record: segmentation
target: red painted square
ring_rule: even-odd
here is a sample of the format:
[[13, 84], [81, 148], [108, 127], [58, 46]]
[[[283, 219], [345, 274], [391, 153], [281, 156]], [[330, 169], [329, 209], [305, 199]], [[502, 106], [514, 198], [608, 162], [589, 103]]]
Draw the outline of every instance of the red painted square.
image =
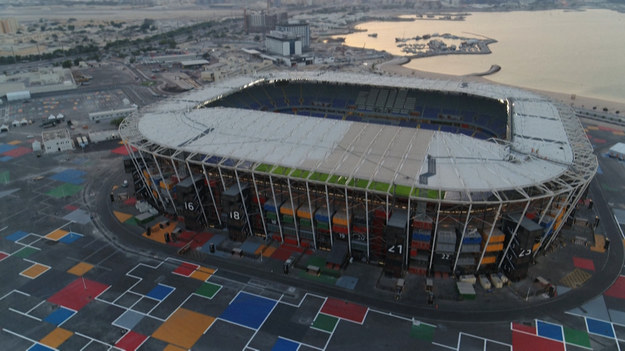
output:
[[191, 244], [192, 249], [197, 249], [195, 248], [201, 247], [213, 237], [213, 233], [201, 232], [194, 236], [192, 240], [193, 240], [192, 245]]
[[366, 315], [368, 308], [367, 307], [352, 303], [342, 300], [332, 298], [328, 298], [322, 307], [321, 312], [330, 315], [357, 323], [362, 324]]
[[577, 257], [573, 257], [573, 262], [575, 267], [592, 271], [595, 271], [594, 263], [592, 260], [584, 258]]
[[606, 143], [606, 140], [604, 139], [595, 138], [594, 137], [593, 142], [598, 144], [602, 144]]
[[514, 323], [513, 321], [512, 326], [512, 330], [521, 331], [532, 334], [536, 335], [536, 328], [533, 326], [529, 326], [524, 324], [518, 323]]
[[[128, 152], [125, 146], [123, 145], [113, 150], [110, 152], [121, 155], [126, 156], [128, 155]], [[138, 150], [132, 146], [132, 151], [134, 152]]]
[[563, 343], [555, 340], [548, 339], [534, 335], [527, 334], [523, 332], [513, 331], [512, 334], [512, 346], [514, 351], [556, 351], [565, 350]]
[[178, 274], [189, 277], [199, 266], [197, 265], [184, 262], [172, 272]]
[[612, 286], [604, 293], [605, 296], [609, 296], [622, 299], [625, 299], [625, 276], [619, 276]]
[[69, 308], [78, 311], [106, 290], [110, 286], [104, 284], [80, 277], [55, 294], [48, 299], [49, 302]]
[[70, 204], [67, 205], [63, 207], [66, 210], [70, 211], [74, 211], [79, 208], [78, 207]]
[[5, 258], [9, 256], [8, 254], [4, 252], [0, 252], [0, 261], [4, 260]]
[[128, 331], [115, 345], [115, 346], [124, 350], [135, 350], [143, 344], [147, 338], [147, 336], [137, 333], [133, 331]]
[[614, 131], [618, 131], [619, 130], [610, 127], [604, 126], [598, 125], [600, 126], [597, 126], [599, 130], [606, 131], [610, 131], [610, 132]]
[[25, 147], [18, 147], [16, 148], [11, 150], [3, 153], [2, 155], [14, 157], [14, 158], [19, 157], [32, 152], [32, 149]]
[[304, 251], [304, 248], [293, 246], [283, 244], [272, 254], [271, 258], [277, 259], [278, 260], [285, 261], [295, 253], [300, 253]]
[[134, 197], [132, 197], [128, 198], [128, 199], [124, 201], [124, 204], [130, 206], [135, 206], [137, 201], [138, 200]]

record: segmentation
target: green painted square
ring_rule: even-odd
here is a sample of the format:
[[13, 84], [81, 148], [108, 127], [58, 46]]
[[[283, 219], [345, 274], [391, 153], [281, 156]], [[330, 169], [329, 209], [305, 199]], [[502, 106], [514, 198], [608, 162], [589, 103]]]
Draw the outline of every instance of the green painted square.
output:
[[25, 247], [20, 250], [16, 252], [13, 256], [21, 258], [27, 258], [33, 254], [39, 251], [38, 249], [31, 247]]
[[268, 164], [259, 164], [255, 169], [255, 171], [262, 172], [270, 172], [273, 166]]
[[10, 175], [8, 170], [6, 171], [0, 172], [0, 183], [4, 184], [8, 184], [10, 180]]
[[395, 188], [395, 194], [401, 196], [408, 197], [410, 194], [412, 188], [410, 186], [396, 185]]
[[435, 328], [434, 326], [429, 325], [421, 323], [417, 324], [413, 324], [411, 328], [411, 332], [410, 333], [411, 337], [415, 338], [429, 342], [432, 342], [434, 334]]
[[74, 195], [82, 189], [82, 185], [76, 185], [67, 183], [62, 185], [61, 185], [47, 192], [46, 194], [53, 197], [58, 198], [62, 198]]
[[331, 276], [324, 274], [324, 269], [325, 267], [322, 268], [322, 272], [323, 273], [318, 276], [310, 274], [304, 271], [299, 272], [300, 277], [312, 280], [330, 285], [335, 285], [337, 280], [337, 278], [333, 276]]
[[196, 294], [212, 299], [221, 288], [221, 286], [213, 283], [206, 282], [201, 285], [196, 292]]
[[135, 217], [132, 217], [130, 218], [124, 222], [124, 224], [137, 225], [139, 225], [139, 223], [136, 219]]
[[573, 329], [566, 327], [563, 328], [566, 343], [575, 345], [587, 348], [592, 348], [590, 343], [588, 334], [585, 332]]
[[311, 265], [319, 267], [325, 267], [326, 261], [326, 259], [322, 257], [316, 256], [310, 256], [306, 264], [306, 266]]
[[335, 327], [338, 322], [338, 318], [337, 317], [331, 316], [321, 313], [319, 313], [314, 321], [312, 325], [312, 327], [332, 333], [333, 332]]
[[317, 181], [324, 182], [328, 179], [329, 175], [324, 173], [314, 172], [310, 177], [309, 179], [312, 180]]

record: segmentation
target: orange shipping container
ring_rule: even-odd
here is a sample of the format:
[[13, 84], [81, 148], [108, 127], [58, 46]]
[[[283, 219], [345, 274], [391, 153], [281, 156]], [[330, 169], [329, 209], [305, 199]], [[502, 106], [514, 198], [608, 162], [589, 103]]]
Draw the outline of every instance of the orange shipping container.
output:
[[502, 251], [503, 249], [503, 244], [491, 244], [486, 247], [486, 252], [491, 252]]
[[312, 219], [312, 214], [308, 206], [301, 206], [297, 211], [297, 217], [302, 218], [308, 219]]
[[496, 256], [484, 256], [482, 260], [481, 264], [491, 264], [496, 262]]

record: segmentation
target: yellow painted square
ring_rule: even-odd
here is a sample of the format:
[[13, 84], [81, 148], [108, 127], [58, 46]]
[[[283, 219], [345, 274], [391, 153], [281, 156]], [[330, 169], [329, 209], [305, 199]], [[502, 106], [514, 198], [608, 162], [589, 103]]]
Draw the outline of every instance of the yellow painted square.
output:
[[14, 140], [7, 143], [11, 145], [16, 145], [21, 143], [22, 142], [18, 140]]
[[192, 278], [197, 279], [201, 281], [205, 281], [212, 276], [212, 274], [207, 272], [201, 271], [198, 269], [199, 270], [195, 270], [190, 276]]
[[600, 129], [596, 126], [587, 126], [586, 129], [591, 130], [598, 130]]
[[70, 232], [60, 229], [58, 229], [46, 235], [45, 238], [50, 240], [57, 241], [69, 233]]
[[67, 271], [68, 273], [73, 274], [77, 276], [81, 276], [93, 268], [93, 265], [90, 264], [85, 262], [80, 262], [71, 268]]
[[50, 267], [36, 263], [31, 266], [20, 273], [20, 274], [29, 278], [34, 279], [45, 272], [50, 269]]
[[53, 348], [57, 348], [74, 334], [72, 332], [62, 328], [56, 328], [42, 339], [41, 338], [40, 343]]
[[262, 254], [265, 257], [269, 257], [276, 251], [276, 247], [270, 246], [269, 248], [268, 246]]
[[256, 250], [254, 254], [257, 255], [258, 255], [262, 254], [263, 250], [266, 246], [267, 245], [260, 245]]
[[133, 215], [117, 211], [113, 211], [114, 216], [116, 217], [118, 221], [123, 223], [124, 222], [133, 217]]
[[145, 231], [142, 235], [142, 236], [155, 241], [165, 244], [164, 234], [167, 233], [171, 234], [171, 233], [176, 226], [177, 226], [178, 222], [174, 221], [171, 221], [169, 226], [166, 227], [162, 229], [161, 230], [158, 224], [157, 224], [152, 227], [151, 235], [148, 237]]
[[216, 318], [182, 308], [178, 308], [152, 335], [152, 337], [187, 349], [191, 348], [203, 334], [207, 328], [211, 326]]

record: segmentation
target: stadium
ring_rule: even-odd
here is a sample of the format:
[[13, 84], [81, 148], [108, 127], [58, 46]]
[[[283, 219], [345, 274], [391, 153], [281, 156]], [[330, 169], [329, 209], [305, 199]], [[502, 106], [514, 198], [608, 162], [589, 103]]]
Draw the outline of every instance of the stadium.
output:
[[364, 74], [329, 72], [298, 72], [239, 77], [217, 83], [142, 109], [124, 121], [119, 130], [129, 154], [124, 167], [133, 175], [136, 197], [146, 200], [163, 213], [178, 217], [189, 230], [225, 229], [232, 240], [242, 241], [253, 235], [285, 244], [327, 250], [341, 262], [349, 258], [382, 265], [386, 273], [399, 277], [407, 271], [418, 274], [447, 273], [459, 274], [504, 271], [513, 281], [524, 277], [534, 256], [553, 242], [588, 186], [597, 169], [597, 161], [582, 126], [572, 109], [531, 92], [505, 86], [457, 80], [432, 80]]

